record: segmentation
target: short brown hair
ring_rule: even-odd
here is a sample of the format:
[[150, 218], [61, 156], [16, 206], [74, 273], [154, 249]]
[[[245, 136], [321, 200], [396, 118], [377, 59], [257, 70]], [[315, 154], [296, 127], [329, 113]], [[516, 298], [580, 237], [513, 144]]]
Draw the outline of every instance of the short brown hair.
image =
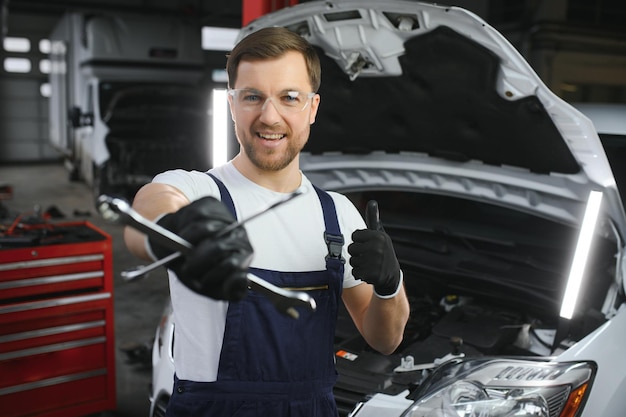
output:
[[236, 82], [238, 66], [242, 60], [260, 60], [280, 57], [290, 51], [295, 51], [301, 53], [305, 59], [312, 91], [317, 92], [321, 82], [321, 69], [319, 57], [314, 47], [300, 35], [289, 30], [283, 27], [267, 27], [259, 30], [248, 35], [239, 42], [228, 55], [226, 67], [229, 81], [229, 86], [232, 88]]

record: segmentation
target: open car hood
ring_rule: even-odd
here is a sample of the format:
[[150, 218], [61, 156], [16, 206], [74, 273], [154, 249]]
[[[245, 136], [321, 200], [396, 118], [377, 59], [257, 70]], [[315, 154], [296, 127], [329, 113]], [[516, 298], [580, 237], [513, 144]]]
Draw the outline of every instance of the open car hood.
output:
[[590, 190], [604, 191], [602, 207], [607, 216], [601, 226], [607, 232], [625, 236], [624, 213], [610, 167], [593, 124], [581, 113], [554, 95], [542, 82], [526, 61], [502, 35], [477, 16], [463, 9], [409, 1], [346, 0], [309, 2], [281, 10], [257, 19], [241, 31], [242, 36], [267, 26], [285, 26], [299, 33], [319, 48], [322, 65], [321, 105], [309, 142], [301, 157], [301, 167], [314, 183], [324, 188], [344, 192], [377, 188], [415, 191], [458, 196], [515, 208], [565, 223], [580, 224]]
[[[569, 299], [564, 289], [581, 267], [572, 268], [573, 252], [592, 190], [602, 192], [601, 211], [572, 319], [563, 326], [567, 345], [577, 342], [615, 315], [624, 293], [624, 238], [626, 231], [624, 211], [612, 171], [598, 135], [590, 119], [552, 93], [518, 52], [500, 33], [474, 14], [463, 9], [409, 1], [371, 0], [311, 1], [263, 16], [242, 29], [240, 37], [267, 26], [284, 26], [302, 35], [317, 47], [322, 64], [321, 104], [309, 140], [301, 156], [301, 168], [317, 186], [343, 193], [361, 209], [367, 200], [376, 199], [401, 265], [412, 314], [396, 354], [385, 358], [367, 346], [346, 312], [340, 311], [335, 336], [336, 365], [340, 376], [333, 393], [340, 408], [347, 413], [356, 402], [374, 392], [397, 396], [417, 382], [414, 375], [402, 368], [401, 356], [424, 366], [449, 356], [451, 340], [462, 340], [464, 354], [473, 357], [484, 355], [549, 356], [561, 349], [560, 318]], [[376, 407], [375, 415], [385, 415]]]

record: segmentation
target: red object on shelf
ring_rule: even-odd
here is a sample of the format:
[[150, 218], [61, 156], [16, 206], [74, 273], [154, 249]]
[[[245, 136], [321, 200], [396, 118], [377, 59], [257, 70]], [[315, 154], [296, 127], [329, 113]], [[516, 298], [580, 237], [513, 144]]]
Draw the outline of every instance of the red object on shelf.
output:
[[242, 26], [245, 26], [255, 19], [267, 14], [285, 7], [289, 7], [298, 4], [298, 0], [284, 0], [280, 1], [272, 0], [242, 0]]
[[34, 239], [39, 243], [24, 247], [13, 247], [0, 243], [0, 376], [0, 412], [3, 417], [35, 416], [40, 417], [76, 417], [116, 408], [112, 259], [112, 243], [109, 235], [87, 222], [74, 222], [47, 226], [44, 239]]

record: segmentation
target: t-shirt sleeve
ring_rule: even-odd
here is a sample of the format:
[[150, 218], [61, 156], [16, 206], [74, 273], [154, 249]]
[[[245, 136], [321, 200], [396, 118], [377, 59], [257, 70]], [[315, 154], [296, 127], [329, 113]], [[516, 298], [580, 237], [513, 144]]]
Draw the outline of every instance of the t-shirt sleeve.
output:
[[219, 189], [211, 177], [203, 172], [177, 169], [163, 172], [157, 175], [153, 178], [152, 182], [170, 185], [181, 191], [190, 201], [194, 201], [202, 197], [211, 196], [220, 199]]

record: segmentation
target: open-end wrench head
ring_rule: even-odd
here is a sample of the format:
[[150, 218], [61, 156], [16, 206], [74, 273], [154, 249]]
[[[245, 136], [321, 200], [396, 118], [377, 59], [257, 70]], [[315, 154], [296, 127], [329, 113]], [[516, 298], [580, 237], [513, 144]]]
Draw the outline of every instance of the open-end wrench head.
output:
[[299, 315], [296, 308], [301, 307], [311, 311], [316, 311], [316, 301], [305, 292], [287, 290], [276, 286], [260, 278], [253, 274], [248, 273], [249, 287], [254, 291], [267, 297], [272, 303], [278, 311], [291, 317], [297, 319]]
[[97, 200], [96, 207], [98, 211], [105, 220], [112, 222], [116, 222], [120, 220], [120, 214], [124, 212], [130, 208], [130, 205], [125, 200], [118, 198], [112, 197], [105, 195], [100, 195]]

